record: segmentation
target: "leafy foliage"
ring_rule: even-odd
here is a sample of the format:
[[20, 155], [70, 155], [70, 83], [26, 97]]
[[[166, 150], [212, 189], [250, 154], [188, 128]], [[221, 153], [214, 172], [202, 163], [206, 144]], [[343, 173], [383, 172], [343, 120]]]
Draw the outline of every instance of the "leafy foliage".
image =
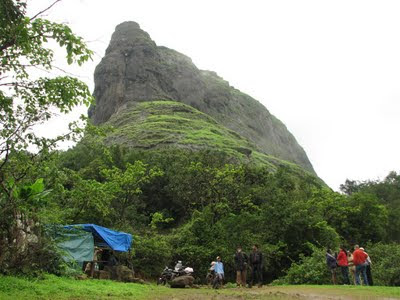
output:
[[400, 217], [399, 219], [400, 211], [400, 174], [393, 171], [391, 171], [384, 180], [357, 182], [358, 181], [347, 180], [345, 184], [340, 187], [342, 191], [352, 196], [362, 198], [367, 195], [376, 199], [379, 203], [387, 208], [387, 224], [391, 224], [384, 229], [386, 237], [382, 240], [400, 242]]
[[137, 236], [134, 241], [135, 244], [134, 249], [134, 257], [132, 261], [134, 269], [140, 274], [145, 277], [150, 278], [154, 278], [158, 276], [164, 268], [165, 266], [170, 265], [173, 251], [171, 244], [166, 236], [155, 235], [150, 234], [148, 235]]
[[324, 249], [313, 247], [313, 251], [312, 255], [308, 256], [301, 255], [299, 262], [293, 263], [285, 276], [281, 279], [276, 280], [274, 283], [277, 284], [331, 284], [331, 274], [325, 262], [325, 253]]
[[[26, 231], [33, 230], [49, 193], [44, 190], [44, 180], [41, 176], [47, 173], [46, 168], [55, 155], [52, 151], [60, 141], [77, 138], [82, 132], [77, 122], [70, 124], [70, 132], [53, 138], [47, 138], [39, 135], [33, 130], [34, 126], [44, 123], [58, 113], [68, 113], [78, 104], [89, 104], [92, 99], [88, 88], [83, 82], [68, 76], [38, 78], [31, 75], [31, 68], [39, 68], [50, 72], [53, 68], [53, 51], [47, 42], [54, 41], [61, 47], [65, 49], [67, 62], [81, 64], [91, 58], [92, 51], [88, 49], [82, 39], [74, 34], [68, 26], [43, 19], [38, 15], [31, 17], [26, 16], [26, 2], [6, 0], [0, 2], [0, 250], [2, 263], [7, 262], [7, 268], [19, 268], [18, 264], [28, 264], [20, 255], [34, 255], [30, 247], [28, 252], [24, 250], [29, 243], [24, 235]], [[33, 268], [42, 268], [39, 264]], [[36, 237], [41, 233], [36, 231]]]
[[374, 245], [371, 245], [366, 249], [373, 261], [371, 267], [373, 279], [376, 285], [400, 286], [400, 244], [385, 244], [379, 243]]
[[[349, 244], [373, 242], [385, 239], [385, 232], [388, 225], [386, 207], [375, 197], [365, 193], [348, 196], [334, 192], [320, 183], [318, 179], [306, 173], [300, 174], [294, 169], [282, 165], [275, 173], [266, 166], [232, 164], [225, 154], [206, 150], [198, 151], [179, 149], [166, 149], [142, 151], [113, 147], [95, 152], [87, 149], [102, 149], [103, 143], [93, 140], [85, 140], [74, 149], [64, 153], [61, 157], [62, 164], [66, 167], [72, 162], [83, 162], [78, 168], [74, 167], [82, 177], [90, 178], [97, 173], [104, 174], [97, 179], [105, 184], [112, 178], [105, 178], [103, 168], [122, 174], [128, 165], [140, 164], [157, 169], [157, 174], [140, 187], [141, 192], [134, 197], [142, 204], [139, 210], [131, 210], [129, 214], [125, 214], [126, 221], [123, 228], [141, 236], [141, 243], [155, 243], [151, 240], [154, 235], [169, 244], [173, 251], [164, 256], [160, 254], [161, 261], [172, 264], [178, 260], [183, 260], [185, 264], [193, 266], [201, 279], [207, 271], [209, 264], [217, 255], [222, 256], [229, 280], [234, 269], [233, 258], [234, 250], [239, 243], [247, 251], [253, 243], [258, 243], [265, 254], [264, 277], [269, 281], [284, 275], [293, 263], [308, 259], [314, 255], [315, 249], [328, 247], [337, 248], [340, 242]], [[151, 271], [146, 270], [139, 262], [135, 263], [137, 270], [148, 276], [157, 276], [161, 269], [151, 267], [159, 262], [149, 260], [146, 265]], [[119, 221], [117, 216], [107, 221], [98, 214], [98, 221], [116, 225]], [[323, 268], [317, 269], [315, 277], [326, 270], [324, 257], [322, 263]], [[111, 204], [107, 210], [111, 211], [116, 208], [115, 204]], [[89, 171], [90, 168], [98, 169], [100, 165], [100, 172]], [[120, 167], [110, 167], [107, 161]], [[310, 282], [318, 283], [310, 275]], [[107, 157], [106, 162], [98, 163]], [[314, 272], [310, 264], [309, 271]], [[81, 147], [87, 150], [81, 152]]]

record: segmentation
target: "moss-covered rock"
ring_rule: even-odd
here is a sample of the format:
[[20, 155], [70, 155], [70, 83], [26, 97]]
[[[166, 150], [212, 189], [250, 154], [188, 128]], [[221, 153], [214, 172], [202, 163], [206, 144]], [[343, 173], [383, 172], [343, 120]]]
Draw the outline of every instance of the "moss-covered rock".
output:
[[[234, 133], [250, 141], [258, 152], [294, 163], [313, 173], [313, 168], [304, 151], [282, 122], [273, 116], [261, 103], [231, 86], [214, 72], [200, 70], [194, 65], [189, 57], [169, 48], [157, 46], [147, 33], [135, 22], [126, 22], [117, 26], [105, 55], [95, 72], [95, 90], [96, 106], [90, 107], [89, 114], [95, 124], [102, 124], [113, 118], [119, 118], [112, 123], [126, 126], [130, 119], [140, 120], [141, 113], [137, 110], [124, 111], [139, 103], [161, 99], [175, 100], [186, 104], [212, 117], [213, 121], [203, 116], [190, 125], [196, 127], [196, 131], [188, 132], [183, 136], [175, 129], [171, 133], [171, 123], [176, 122], [178, 127], [185, 128], [190, 123], [180, 114], [156, 116], [152, 119], [147, 116], [145, 122], [140, 124], [133, 135], [139, 139], [125, 142], [136, 146], [147, 147], [179, 141], [179, 146], [189, 144], [193, 147], [203, 142], [217, 144], [228, 142], [228, 147], [232, 149], [232, 143], [241, 144], [246, 142], [240, 140], [234, 143], [231, 138]], [[217, 122], [233, 132], [221, 131], [199, 130], [203, 122]], [[248, 145], [237, 145], [246, 156]], [[124, 137], [128, 137], [127, 127], [123, 127]], [[228, 132], [227, 138], [220, 136]], [[118, 136], [114, 134], [114, 139], [118, 141]], [[137, 134], [140, 126], [140, 135]]]
[[117, 144], [132, 149], [158, 150], [172, 148], [179, 148], [193, 150], [214, 150], [225, 153], [235, 161], [249, 163], [268, 165], [272, 171], [278, 166], [283, 165], [301, 170], [301, 168], [294, 164], [260, 152], [252, 142], [233, 131], [224, 127], [213, 118], [188, 105], [179, 102], [167, 100], [135, 103], [112, 116], [104, 125], [113, 128], [104, 139], [106, 144], [113, 145]]

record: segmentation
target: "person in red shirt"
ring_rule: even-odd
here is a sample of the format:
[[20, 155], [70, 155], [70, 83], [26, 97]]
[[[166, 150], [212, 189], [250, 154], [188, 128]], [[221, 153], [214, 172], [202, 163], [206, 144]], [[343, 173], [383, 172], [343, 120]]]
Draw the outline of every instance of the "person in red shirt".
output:
[[362, 274], [363, 278], [364, 285], [368, 285], [368, 281], [366, 272], [367, 260], [368, 255], [363, 251], [361, 249], [360, 250], [358, 245], [355, 245], [353, 255], [353, 262], [356, 268], [356, 284], [359, 285], [361, 284], [360, 279], [360, 273]]
[[347, 252], [343, 245], [340, 247], [340, 251], [337, 257], [337, 263], [341, 270], [342, 275], [344, 284], [350, 285], [349, 274], [348, 261], [347, 256]]

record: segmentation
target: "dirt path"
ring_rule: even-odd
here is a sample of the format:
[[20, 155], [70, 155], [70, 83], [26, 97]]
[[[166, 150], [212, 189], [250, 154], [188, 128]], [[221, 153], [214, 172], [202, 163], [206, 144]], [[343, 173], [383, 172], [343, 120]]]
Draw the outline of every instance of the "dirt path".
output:
[[248, 289], [234, 289], [236, 288], [215, 290], [206, 288], [174, 290], [168, 295], [153, 298], [153, 299], [164, 300], [181, 300], [185, 299], [196, 300], [202, 300], [209, 299], [216, 300], [220, 299], [224, 300], [231, 299], [237, 300], [258, 299], [265, 299], [290, 300], [294, 299], [331, 300], [372, 300], [383, 299], [385, 300], [400, 299], [391, 297], [377, 296], [376, 292], [372, 290], [354, 288], [350, 287], [347, 289], [331, 287], [333, 288], [323, 288], [296, 286], [268, 287]]

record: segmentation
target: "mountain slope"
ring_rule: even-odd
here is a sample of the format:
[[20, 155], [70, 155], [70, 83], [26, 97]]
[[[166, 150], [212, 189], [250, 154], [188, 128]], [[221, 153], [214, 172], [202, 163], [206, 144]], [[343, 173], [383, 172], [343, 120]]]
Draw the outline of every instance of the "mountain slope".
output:
[[305, 152], [282, 122], [275, 117], [259, 102], [247, 95], [232, 87], [214, 72], [199, 70], [188, 57], [174, 50], [159, 46], [155, 43], [145, 31], [141, 30], [138, 24], [134, 22], [126, 22], [117, 26], [105, 56], [97, 67], [95, 73], [95, 90], [96, 106], [92, 106], [88, 112], [95, 125], [107, 122], [112, 116], [122, 113], [128, 106], [137, 103], [162, 99], [175, 100], [186, 104], [210, 116], [222, 125], [250, 141], [258, 152], [294, 163], [315, 174], [312, 166]]
[[107, 144], [118, 144], [129, 148], [155, 150], [171, 147], [193, 150], [208, 149], [223, 152], [233, 159], [237, 161], [268, 165], [271, 170], [275, 170], [278, 165], [284, 165], [300, 169], [298, 166], [257, 151], [255, 146], [250, 142], [235, 132], [220, 125], [216, 120], [192, 107], [175, 101], [148, 101], [139, 103], [133, 103], [118, 114], [114, 114], [105, 124], [110, 125], [115, 129], [109, 132], [105, 140]]

